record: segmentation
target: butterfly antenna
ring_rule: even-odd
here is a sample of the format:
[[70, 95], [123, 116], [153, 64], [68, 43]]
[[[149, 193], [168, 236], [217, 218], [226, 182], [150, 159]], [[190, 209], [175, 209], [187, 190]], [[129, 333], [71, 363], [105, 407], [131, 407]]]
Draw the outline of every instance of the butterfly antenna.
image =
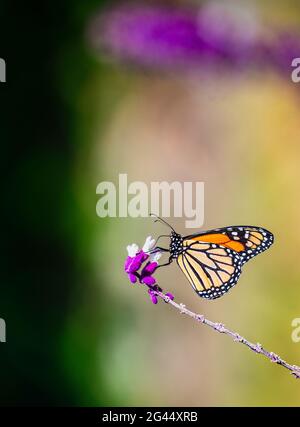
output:
[[152, 216], [156, 218], [157, 219], [153, 222], [160, 222], [166, 225], [174, 232], [175, 232], [174, 228], [163, 219], [156, 215], [157, 214], [150, 213], [150, 216]]
[[156, 247], [157, 243], [158, 242], [160, 238], [165, 237], [166, 237], [170, 238], [170, 235], [162, 235], [158, 236], [155, 242], [154, 247]]

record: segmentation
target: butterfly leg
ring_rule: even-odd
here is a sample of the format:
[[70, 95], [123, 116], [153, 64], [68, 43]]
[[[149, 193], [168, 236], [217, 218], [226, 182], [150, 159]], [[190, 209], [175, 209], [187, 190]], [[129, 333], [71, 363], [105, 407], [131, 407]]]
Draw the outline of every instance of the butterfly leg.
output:
[[174, 257], [170, 256], [168, 262], [167, 262], [163, 264], [157, 265], [159, 266], [155, 269], [157, 269], [161, 267], [166, 266], [171, 264], [173, 260], [173, 258]]
[[169, 252], [169, 249], [160, 247], [156, 247], [150, 251], [148, 252], [151, 254], [158, 252]]

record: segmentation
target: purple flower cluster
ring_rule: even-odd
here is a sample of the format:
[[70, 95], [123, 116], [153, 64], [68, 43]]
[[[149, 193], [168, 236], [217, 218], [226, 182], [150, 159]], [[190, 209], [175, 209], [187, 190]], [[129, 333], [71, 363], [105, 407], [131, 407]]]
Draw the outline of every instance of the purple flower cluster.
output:
[[185, 8], [144, 4], [122, 4], [99, 14], [93, 20], [89, 28], [89, 40], [95, 50], [109, 55], [119, 60], [151, 68], [178, 69], [185, 70], [218, 63], [229, 66], [243, 65], [247, 68], [255, 66], [269, 65], [280, 70], [291, 66], [291, 59], [300, 56], [300, 34], [290, 30], [285, 32], [279, 31], [274, 28], [268, 28], [259, 21], [257, 11], [246, 6], [212, 1], [206, 3], [199, 8], [189, 7]]
[[128, 274], [128, 277], [131, 282], [132, 283], [136, 283], [138, 278], [140, 278], [143, 273], [143, 269], [141, 274], [137, 273], [143, 263], [148, 257], [143, 251], [139, 251], [135, 256], [128, 256], [125, 262], [124, 268], [126, 273]]
[[[151, 255], [149, 253], [155, 243], [155, 241], [149, 236], [146, 241], [141, 251], [135, 243], [127, 247], [128, 255], [125, 262], [124, 269], [131, 283], [135, 284], [138, 280], [139, 283], [147, 286], [150, 297], [153, 304], [157, 304], [158, 301], [156, 291], [162, 291], [162, 289], [157, 285], [155, 277], [153, 275], [158, 266], [158, 260], [161, 256], [160, 252], [156, 252]], [[174, 296], [170, 293], [167, 293], [166, 296], [173, 300]]]

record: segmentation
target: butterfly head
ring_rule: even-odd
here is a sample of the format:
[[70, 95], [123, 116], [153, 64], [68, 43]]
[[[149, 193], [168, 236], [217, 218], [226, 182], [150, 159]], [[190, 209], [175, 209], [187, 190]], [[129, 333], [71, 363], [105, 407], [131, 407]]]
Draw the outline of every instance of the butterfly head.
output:
[[170, 237], [170, 253], [172, 258], [177, 258], [179, 254], [183, 251], [183, 240], [182, 236], [174, 231], [172, 231]]

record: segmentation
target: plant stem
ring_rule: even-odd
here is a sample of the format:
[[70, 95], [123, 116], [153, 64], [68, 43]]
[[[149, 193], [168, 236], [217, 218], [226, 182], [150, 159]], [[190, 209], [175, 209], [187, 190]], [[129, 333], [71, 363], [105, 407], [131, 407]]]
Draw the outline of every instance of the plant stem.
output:
[[229, 336], [236, 342], [246, 345], [249, 349], [258, 354], [260, 354], [268, 358], [271, 362], [276, 363], [289, 370], [294, 377], [298, 379], [300, 378], [300, 367], [296, 365], [292, 365], [288, 363], [276, 354], [272, 352], [270, 352], [263, 348], [261, 344], [257, 343], [256, 344], [252, 343], [237, 333], [232, 331], [224, 326], [222, 323], [218, 323], [211, 321], [207, 319], [201, 314], [197, 314], [186, 308], [185, 304], [178, 304], [168, 296], [159, 290], [155, 290], [154, 293], [160, 298], [166, 302], [170, 304], [181, 313], [189, 316], [197, 321], [206, 325], [220, 333], [223, 333]]

